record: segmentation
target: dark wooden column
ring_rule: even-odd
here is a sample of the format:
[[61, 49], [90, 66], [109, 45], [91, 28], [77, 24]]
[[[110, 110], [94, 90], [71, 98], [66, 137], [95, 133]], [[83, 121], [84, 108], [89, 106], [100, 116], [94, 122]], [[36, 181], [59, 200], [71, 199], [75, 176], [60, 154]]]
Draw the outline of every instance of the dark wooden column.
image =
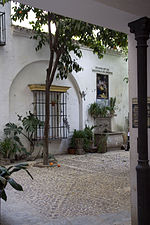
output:
[[148, 158], [148, 140], [147, 117], [147, 46], [147, 40], [149, 39], [150, 29], [150, 18], [144, 17], [140, 19], [132, 22], [127, 25], [130, 27], [130, 32], [135, 34], [135, 39], [137, 42], [137, 68], [138, 90], [138, 141], [137, 145], [138, 149], [138, 164], [136, 168], [137, 174], [137, 197], [138, 203], [137, 201], [138, 215], [138, 225], [146, 225], [150, 224], [150, 168]]

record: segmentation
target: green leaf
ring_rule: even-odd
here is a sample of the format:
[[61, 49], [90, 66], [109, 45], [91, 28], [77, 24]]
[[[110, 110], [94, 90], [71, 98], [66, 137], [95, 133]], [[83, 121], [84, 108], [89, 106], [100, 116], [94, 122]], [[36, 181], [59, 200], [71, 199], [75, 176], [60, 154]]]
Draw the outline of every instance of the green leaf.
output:
[[19, 191], [23, 191], [23, 189], [21, 185], [17, 183], [16, 182], [14, 179], [10, 178], [9, 177], [8, 181], [13, 188]]
[[1, 198], [5, 201], [7, 201], [7, 196], [4, 189], [2, 190], [0, 190], [0, 198]]
[[32, 179], [33, 179], [33, 177], [27, 169], [24, 169]]
[[7, 168], [8, 171], [12, 168], [14, 167], [12, 166], [11, 166]]
[[20, 168], [24, 167], [28, 167], [30, 165], [27, 163], [18, 163], [20, 164], [16, 164], [15, 167], [20, 167]]
[[4, 177], [0, 176], [0, 180], [4, 186], [7, 182], [7, 181]]
[[0, 166], [0, 172], [5, 171], [7, 171], [7, 168], [3, 166]]
[[11, 174], [15, 172], [17, 172], [22, 169], [17, 167], [15, 168], [14, 168], [10, 171], [10, 175]]

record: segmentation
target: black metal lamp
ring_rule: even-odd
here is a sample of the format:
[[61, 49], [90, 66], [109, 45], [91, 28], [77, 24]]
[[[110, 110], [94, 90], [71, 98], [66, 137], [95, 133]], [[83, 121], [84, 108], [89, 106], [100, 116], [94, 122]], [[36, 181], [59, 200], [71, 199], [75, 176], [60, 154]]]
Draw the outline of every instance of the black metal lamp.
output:
[[6, 45], [6, 31], [5, 16], [5, 12], [0, 12], [0, 46], [2, 46]]

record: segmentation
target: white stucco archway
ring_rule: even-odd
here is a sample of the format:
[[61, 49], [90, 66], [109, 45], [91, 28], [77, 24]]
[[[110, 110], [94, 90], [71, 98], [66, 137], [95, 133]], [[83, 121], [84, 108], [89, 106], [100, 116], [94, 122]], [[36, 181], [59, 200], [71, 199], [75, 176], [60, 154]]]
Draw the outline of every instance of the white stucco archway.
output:
[[[9, 120], [12, 121], [17, 122], [17, 118], [16, 114], [23, 115], [25, 116], [26, 112], [31, 111], [33, 111], [33, 95], [28, 86], [30, 84], [44, 84], [45, 82], [47, 65], [48, 61], [46, 60], [40, 60], [32, 62], [28, 64], [20, 70], [14, 78], [10, 86], [9, 91]], [[76, 80], [73, 75], [70, 74], [66, 80], [60, 80], [54, 79], [53, 83], [54, 85], [63, 86], [67, 86], [71, 88], [68, 91], [68, 95], [67, 99], [68, 101], [67, 106], [68, 104], [68, 115], [70, 119], [69, 124], [70, 122], [72, 130], [73, 132], [73, 128], [80, 129], [84, 128], [83, 127], [83, 116], [82, 103], [81, 94], [80, 96], [81, 91], [79, 86]], [[72, 113], [78, 115], [75, 118], [72, 115]], [[72, 118], [74, 118], [73, 121], [72, 122]]]

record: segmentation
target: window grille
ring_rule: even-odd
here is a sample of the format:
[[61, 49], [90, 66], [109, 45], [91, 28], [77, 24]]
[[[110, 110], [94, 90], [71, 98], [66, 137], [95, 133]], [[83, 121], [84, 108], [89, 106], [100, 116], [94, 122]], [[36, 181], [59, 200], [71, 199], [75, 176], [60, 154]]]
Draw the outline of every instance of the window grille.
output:
[[[51, 92], [53, 91], [49, 92], [50, 96], [50, 103], [49, 101], [50, 113], [49, 132], [49, 138], [50, 140], [61, 139], [67, 138], [68, 134], [69, 126], [67, 120], [67, 97], [65, 92]], [[45, 121], [45, 91], [40, 91], [34, 91], [34, 110], [36, 115], [41, 121]], [[38, 130], [37, 131], [35, 139], [40, 140], [44, 137], [44, 127], [40, 127], [36, 129]]]
[[4, 46], [6, 43], [6, 32], [5, 17], [5, 13], [4, 12], [0, 12], [0, 46]]

